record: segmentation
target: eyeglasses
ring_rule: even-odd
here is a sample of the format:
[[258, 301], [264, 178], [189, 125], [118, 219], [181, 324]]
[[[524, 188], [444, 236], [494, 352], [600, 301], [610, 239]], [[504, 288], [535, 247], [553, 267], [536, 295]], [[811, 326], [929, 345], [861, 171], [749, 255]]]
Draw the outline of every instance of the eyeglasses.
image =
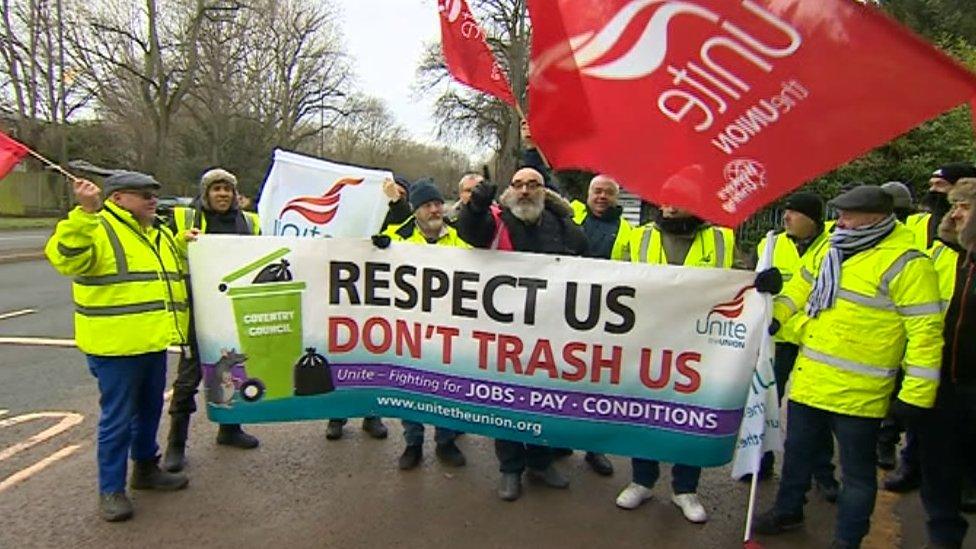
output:
[[544, 185], [536, 181], [522, 182], [524, 181], [513, 181], [510, 185], [510, 187], [517, 191], [522, 191], [520, 190], [526, 189], [530, 191], [534, 191], [539, 189]]
[[144, 200], [158, 199], [159, 195], [157, 192], [145, 190], [146, 191], [128, 190], [124, 190], [123, 193], [135, 195], [140, 197]]

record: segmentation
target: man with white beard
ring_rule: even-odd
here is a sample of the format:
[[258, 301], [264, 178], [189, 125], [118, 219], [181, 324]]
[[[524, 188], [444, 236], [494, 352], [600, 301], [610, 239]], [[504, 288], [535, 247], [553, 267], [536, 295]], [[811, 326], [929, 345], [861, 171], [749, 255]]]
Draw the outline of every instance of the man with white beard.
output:
[[[581, 228], [572, 220], [573, 210], [566, 201], [554, 193], [545, 189], [543, 174], [532, 168], [522, 168], [515, 172], [509, 186], [500, 198], [500, 208], [492, 205], [497, 187], [487, 182], [479, 183], [472, 192], [469, 202], [462, 208], [457, 229], [460, 237], [474, 247], [561, 255], [585, 256], [588, 242]], [[501, 477], [498, 492], [500, 498], [512, 502], [521, 496], [521, 476], [525, 469], [552, 488], [568, 488], [569, 480], [553, 466], [553, 455], [548, 447], [503, 440], [495, 440], [495, 451], [500, 463]]]

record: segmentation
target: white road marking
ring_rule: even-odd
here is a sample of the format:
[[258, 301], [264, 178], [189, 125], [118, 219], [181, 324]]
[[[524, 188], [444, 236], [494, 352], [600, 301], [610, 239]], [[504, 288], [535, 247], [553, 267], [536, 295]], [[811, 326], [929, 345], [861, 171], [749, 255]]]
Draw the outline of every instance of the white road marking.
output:
[[81, 423], [85, 419], [83, 415], [72, 412], [40, 412], [20, 415], [0, 420], [0, 428], [8, 427], [29, 421], [46, 418], [60, 418], [59, 422], [53, 426], [21, 442], [0, 451], [0, 461], [10, 458], [18, 453], [43, 442]]
[[38, 312], [33, 309], [23, 309], [21, 310], [13, 311], [5, 313], [0, 313], [0, 320], [22, 316]]
[[0, 493], [1, 493], [12, 486], [28, 479], [54, 463], [71, 455], [81, 447], [80, 443], [65, 447], [37, 462], [12, 474], [0, 482]]
[[[9, 345], [42, 346], [47, 346], [68, 348], [72, 348], [76, 347], [75, 340], [71, 339], [48, 338], [36, 337], [0, 337], [0, 345], [8, 344]], [[180, 354], [181, 350], [179, 346], [173, 346], [166, 349], [171, 354]]]
[[50, 235], [22, 235], [24, 236], [10, 237], [0, 237], [0, 241], [5, 241], [28, 240], [47, 240]]

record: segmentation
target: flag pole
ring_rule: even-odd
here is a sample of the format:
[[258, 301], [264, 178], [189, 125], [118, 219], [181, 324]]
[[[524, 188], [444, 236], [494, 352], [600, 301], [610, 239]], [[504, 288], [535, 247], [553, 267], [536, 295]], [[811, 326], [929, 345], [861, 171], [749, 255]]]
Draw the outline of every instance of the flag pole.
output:
[[64, 168], [43, 156], [29, 147], [25, 147], [26, 151], [32, 156], [40, 161], [48, 167], [60, 173], [70, 180], [73, 183], [81, 181], [81, 179], [65, 170]]
[[[546, 157], [542, 150], [538, 145], [538, 143], [533, 142], [536, 150], [547, 167], [551, 170], [552, 166]], [[516, 100], [514, 107], [521, 121], [522, 121], [528, 124], [527, 118], [524, 112], [518, 102]]]
[[757, 493], [759, 475], [758, 470], [752, 475], [750, 493], [748, 504], [744, 534], [744, 545], [750, 541], [752, 532], [752, 523]]

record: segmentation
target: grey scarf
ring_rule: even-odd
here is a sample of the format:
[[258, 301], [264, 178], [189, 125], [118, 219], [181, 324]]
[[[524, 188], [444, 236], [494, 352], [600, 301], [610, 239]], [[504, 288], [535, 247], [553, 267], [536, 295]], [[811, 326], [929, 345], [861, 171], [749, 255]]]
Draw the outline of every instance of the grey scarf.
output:
[[872, 225], [854, 229], [835, 229], [830, 239], [830, 247], [817, 275], [813, 289], [807, 301], [806, 312], [810, 318], [816, 318], [821, 312], [834, 306], [840, 282], [840, 268], [844, 260], [858, 253], [874, 247], [882, 240], [891, 233], [895, 226], [896, 218], [893, 214]]

